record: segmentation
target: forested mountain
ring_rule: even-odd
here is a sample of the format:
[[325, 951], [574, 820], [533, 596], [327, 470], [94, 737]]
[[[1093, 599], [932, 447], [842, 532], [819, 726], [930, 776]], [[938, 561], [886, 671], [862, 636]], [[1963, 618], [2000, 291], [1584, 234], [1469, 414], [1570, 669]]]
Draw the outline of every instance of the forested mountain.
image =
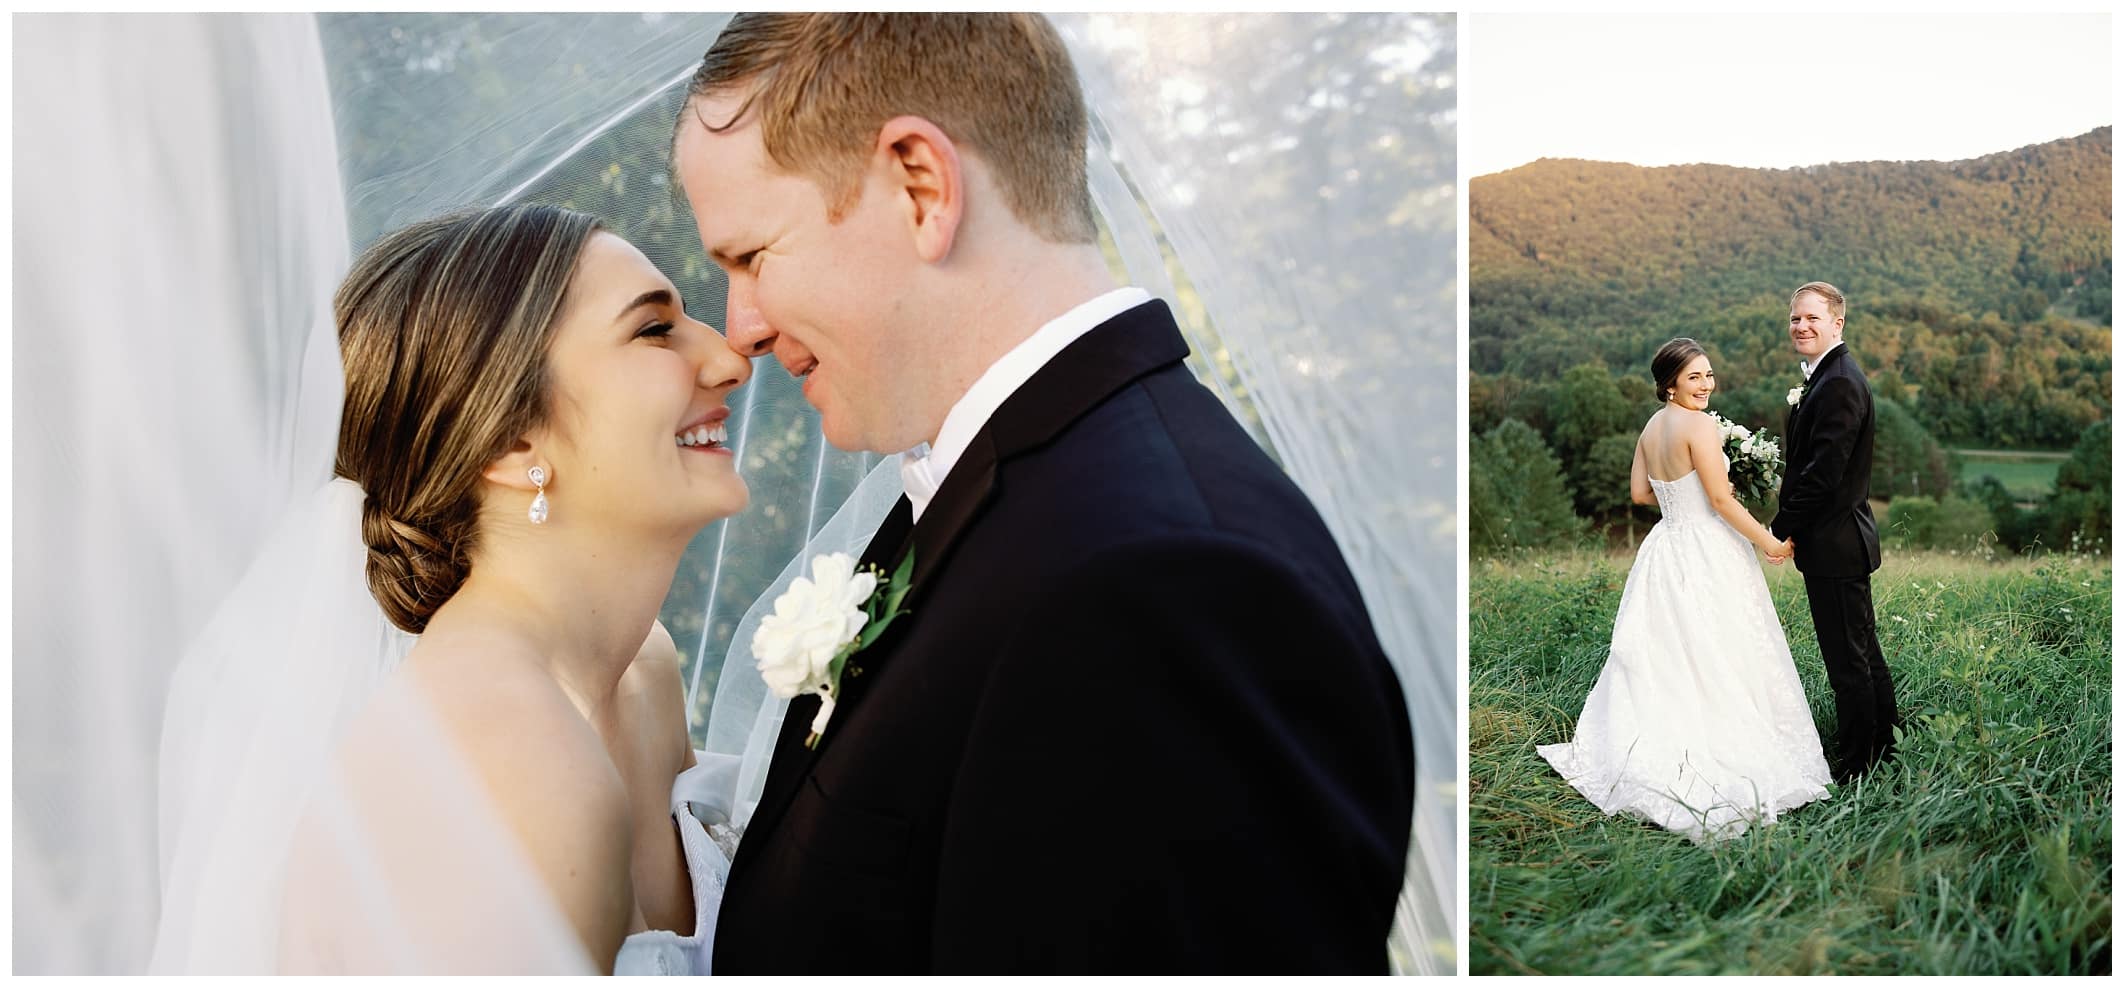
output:
[[1782, 435], [1787, 390], [1800, 383], [1799, 363], [1784, 335], [1789, 295], [1807, 280], [1831, 281], [1848, 296], [1846, 339], [1874, 385], [1879, 404], [1873, 495], [1968, 506], [2010, 548], [2080, 530], [2107, 535], [2107, 457], [2084, 505], [2065, 505], [2065, 481], [2033, 517], [1989, 489], [1957, 491], [1955, 462], [1943, 447], [2064, 450], [2106, 440], [2111, 404], [2111, 128], [1965, 161], [1839, 163], [1784, 170], [1695, 165], [1660, 167], [1550, 159], [1471, 180], [1469, 196], [1470, 388], [1472, 534], [1478, 547], [1544, 544], [1585, 529], [1623, 531], [1648, 518], [1627, 505], [1629, 464], [1637, 430], [1654, 409], [1649, 359], [1664, 341], [1686, 335], [1706, 345], [1720, 379], [1713, 409], [1744, 425]]
[[[1503, 392], [1518, 392], [1587, 362], [1639, 376], [1660, 342], [1677, 335], [1695, 336], [1712, 350], [1726, 392], [1718, 404], [1736, 418], [1767, 422], [1798, 375], [1782, 329], [1790, 290], [1814, 278], [1836, 283], [1851, 301], [1846, 336], [1884, 395], [1900, 401], [1941, 441], [1956, 444], [2066, 448], [2110, 407], [2111, 128], [1965, 161], [1841, 163], [1789, 169], [1749, 169], [1711, 165], [1659, 167], [1549, 159], [1470, 181], [1471, 370]], [[1503, 418], [1504, 408], [1475, 408], [1477, 430]]]

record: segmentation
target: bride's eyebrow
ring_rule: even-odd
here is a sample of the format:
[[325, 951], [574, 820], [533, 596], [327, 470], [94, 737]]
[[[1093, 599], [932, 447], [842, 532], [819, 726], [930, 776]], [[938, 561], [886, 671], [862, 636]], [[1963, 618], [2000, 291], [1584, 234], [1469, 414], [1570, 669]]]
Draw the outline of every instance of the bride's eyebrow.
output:
[[672, 291], [665, 289], [656, 289], [642, 293], [633, 300], [620, 311], [613, 321], [618, 322], [623, 320], [637, 308], [651, 305], [677, 307], [676, 297]]

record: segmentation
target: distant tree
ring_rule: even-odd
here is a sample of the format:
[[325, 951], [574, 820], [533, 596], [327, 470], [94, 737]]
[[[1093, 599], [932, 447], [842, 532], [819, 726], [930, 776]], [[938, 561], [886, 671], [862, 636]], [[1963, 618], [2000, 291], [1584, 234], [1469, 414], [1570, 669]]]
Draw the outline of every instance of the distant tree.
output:
[[[1523, 380], [1522, 385], [1502, 402], [1503, 417], [1517, 419], [1533, 428], [1544, 437], [1553, 435], [1561, 385], [1554, 379]], [[1515, 381], [1522, 379], [1506, 374], [1501, 380]]]
[[1594, 445], [1606, 437], [1631, 431], [1637, 424], [1631, 405], [1623, 396], [1613, 376], [1602, 366], [1587, 363], [1566, 371], [1555, 394], [1553, 444], [1572, 481], [1574, 499], [1581, 514], [1597, 514], [1610, 496], [1599, 489], [1603, 482], [1589, 461]]
[[2111, 422], [2106, 420], [2085, 429], [2066, 461], [2060, 466], [2055, 491], [2035, 513], [2032, 525], [2052, 549], [2063, 549], [2072, 545], [2076, 536], [2083, 549], [2099, 548], [2106, 552], [2112, 521], [2111, 490]]
[[1471, 444], [1470, 475], [1470, 543], [1475, 552], [1492, 552], [1513, 548], [1548, 546], [1571, 538], [1583, 531], [1583, 521], [1573, 514], [1560, 463], [1533, 428], [1515, 419], [1507, 419]]
[[1596, 441], [1585, 456], [1570, 470], [1573, 488], [1580, 493], [1578, 502], [1590, 516], [1603, 520], [1612, 519], [1630, 509], [1630, 477], [1638, 437], [1635, 432], [1611, 434]]
[[2067, 459], [2060, 467], [2056, 480], [2057, 489], [2108, 493], [2111, 486], [2111, 421], [2105, 420], [2096, 423], [2083, 431]]
[[2073, 310], [2076, 315], [2097, 320], [2103, 327], [2112, 325], [2111, 295], [2112, 261], [2106, 256], [2100, 263], [2091, 267], [2084, 282], [2074, 290], [2075, 305]]
[[1953, 477], [1945, 451], [1917, 419], [1896, 402], [1876, 399], [1875, 438], [1871, 495], [1884, 498], [1907, 495], [1920, 495], [1937, 498], [1950, 492]]
[[2028, 322], [2040, 320], [2049, 309], [2049, 300], [2042, 291], [2034, 287], [2024, 287], [2015, 294], [2010, 309], [2010, 316], [2017, 321]]
[[1503, 420], [1504, 414], [1502, 390], [1508, 386], [1499, 378], [1469, 373], [1468, 392], [1469, 432], [1473, 435], [1481, 435]]

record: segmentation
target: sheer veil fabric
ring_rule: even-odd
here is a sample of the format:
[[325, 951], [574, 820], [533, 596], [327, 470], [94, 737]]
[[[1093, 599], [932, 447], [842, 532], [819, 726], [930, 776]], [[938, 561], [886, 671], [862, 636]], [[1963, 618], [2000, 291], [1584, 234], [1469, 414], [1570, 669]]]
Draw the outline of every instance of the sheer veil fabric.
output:
[[[327, 537], [358, 493], [328, 482], [341, 388], [328, 301], [351, 256], [384, 230], [455, 207], [545, 201], [603, 216], [673, 278], [694, 315], [720, 326], [723, 289], [661, 167], [686, 78], [728, 15], [335, 14], [317, 16], [17, 16], [16, 42], [15, 970], [24, 973], [134, 972], [148, 968], [153, 929], [155, 969], [254, 970], [283, 964], [257, 918], [275, 909], [314, 925], [315, 902], [277, 903], [262, 875], [300, 844], [306, 887], [332, 889], [339, 942], [369, 944], [372, 970], [581, 970], [594, 965], [566, 948], [493, 960], [494, 943], [570, 943], [534, 893], [518, 913], [453, 926], [449, 888], [528, 888], [522, 865], [494, 848], [434, 865], [435, 888], [376, 883], [424, 824], [446, 844], [501, 833], [418, 707], [396, 707], [400, 754], [435, 748], [389, 815], [335, 814], [304, 824], [299, 805], [359, 799], [374, 767], [343, 773], [319, 755], [405, 647], [354, 607], [360, 545]], [[1457, 902], [1453, 604], [1454, 435], [1410, 424], [1454, 421], [1453, 18], [1441, 15], [1060, 16], [1093, 112], [1092, 185], [1116, 274], [1172, 301], [1195, 351], [1189, 362], [1313, 498], [1349, 560], [1405, 689], [1417, 738], [1419, 793], [1408, 882], [1392, 950], [1398, 970], [1450, 973]], [[900, 492], [893, 459], [831, 450], [796, 385], [769, 361], [738, 396], [730, 429], [754, 505], [697, 538], [662, 613], [687, 658], [688, 702], [698, 748], [743, 758], [734, 811], [741, 823], [756, 798], [781, 707], [760, 685], [745, 645], [759, 616], [813, 553], [859, 550]], [[316, 925], [281, 930], [306, 968], [347, 966], [313, 949]], [[278, 613], [270, 622], [230, 623], [243, 606]], [[282, 577], [298, 554], [312, 563], [304, 582]], [[303, 744], [263, 744], [302, 727]]]
[[158, 917], [157, 788], [165, 693], [180, 655], [208, 623], [287, 504], [328, 479], [339, 407], [339, 363], [328, 300], [349, 259], [326, 87], [316, 34], [305, 17], [23, 16], [15, 18], [15, 225], [14, 938], [17, 972], [136, 972], [144, 967]]
[[[18, 20], [18, 94], [17, 140], [35, 149], [17, 173], [17, 422], [19, 426], [16, 665], [17, 970], [255, 973], [277, 970], [591, 970], [571, 933], [508, 845], [484, 798], [417, 704], [397, 704], [375, 755], [395, 767], [387, 800], [376, 798], [375, 763], [343, 773], [330, 756], [341, 731], [411, 644], [384, 621], [363, 580], [358, 487], [329, 477], [342, 390], [330, 297], [349, 260], [322, 57], [308, 17], [29, 17]], [[284, 902], [286, 869], [305, 807], [322, 807], [301, 857], [314, 889], [332, 889], [331, 901]], [[282, 938], [284, 916], [328, 917], [330, 937]]]

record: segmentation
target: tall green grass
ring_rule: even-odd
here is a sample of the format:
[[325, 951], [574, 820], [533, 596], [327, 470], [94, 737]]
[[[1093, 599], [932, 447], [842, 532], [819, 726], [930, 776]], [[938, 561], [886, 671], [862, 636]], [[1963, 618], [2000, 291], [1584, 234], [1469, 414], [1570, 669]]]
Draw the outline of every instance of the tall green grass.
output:
[[[1470, 966], [1472, 973], [1650, 973], [2091, 974], [2111, 970], [2111, 570], [2107, 558], [1983, 561], [1940, 554], [1899, 553], [1874, 577], [1875, 611], [1906, 723], [1897, 761], [1736, 840], [1705, 848], [1632, 818], [1605, 818], [1538, 758], [1535, 745], [1567, 740], [1605, 655], [1629, 558], [1581, 554], [1548, 561], [1477, 562], [1470, 586]], [[1798, 573], [1778, 566], [1767, 575], [1819, 728], [1826, 740], [1834, 730], [1833, 708]]]

